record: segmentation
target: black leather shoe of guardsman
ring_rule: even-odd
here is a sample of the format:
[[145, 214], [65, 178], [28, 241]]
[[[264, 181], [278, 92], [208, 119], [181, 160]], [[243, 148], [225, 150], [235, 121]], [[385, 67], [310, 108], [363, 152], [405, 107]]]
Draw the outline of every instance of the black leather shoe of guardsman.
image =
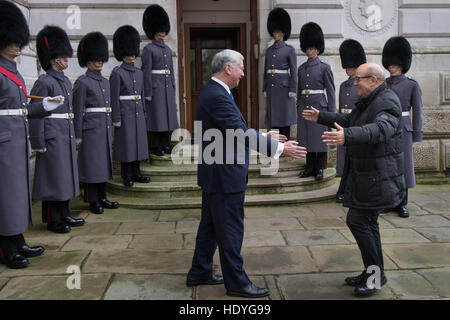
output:
[[229, 296], [242, 297], [251, 298], [255, 298], [264, 297], [269, 295], [269, 290], [265, 288], [261, 288], [257, 287], [252, 283], [251, 283], [245, 287], [240, 289], [241, 290], [227, 290], [226, 294]]
[[103, 214], [104, 210], [102, 206], [101, 206], [99, 202], [92, 202], [94, 203], [90, 203], [90, 209], [92, 213], [97, 214]]
[[129, 187], [133, 186], [134, 184], [133, 180], [131, 179], [124, 179], [123, 182], [124, 186]]
[[77, 219], [76, 219], [72, 217], [68, 216], [64, 218], [64, 219], [67, 224], [72, 227], [76, 227], [81, 226], [85, 224], [85, 220], [81, 218]]
[[64, 222], [56, 223], [52, 223], [52, 222], [47, 224], [47, 229], [50, 231], [57, 233], [66, 233], [70, 232], [71, 228], [69, 225]]
[[18, 249], [19, 254], [26, 258], [36, 257], [42, 255], [45, 250], [42, 246], [38, 246], [30, 247], [29, 246], [25, 244]]
[[105, 198], [100, 200], [100, 205], [107, 209], [115, 209], [119, 208], [119, 203], [114, 201], [112, 202]]
[[9, 258], [6, 258], [0, 257], [0, 263], [5, 265], [9, 268], [14, 269], [19, 269], [27, 267], [29, 264], [29, 260], [19, 254], [16, 254]]
[[398, 216], [403, 218], [407, 218], [409, 217], [409, 213], [407, 208], [405, 207], [407, 206], [401, 206], [397, 209], [398, 213]]
[[298, 176], [301, 178], [304, 178], [309, 177], [314, 175], [314, 173], [312, 171], [308, 170], [305, 169], [304, 171], [300, 172]]
[[318, 169], [316, 174], [315, 176], [315, 180], [318, 181], [323, 180], [324, 176], [323, 173], [323, 169]]
[[186, 284], [188, 286], [207, 285], [215, 285], [222, 284], [224, 283], [223, 278], [222, 276], [217, 276], [213, 274], [210, 278], [206, 279], [198, 279], [187, 277]]
[[152, 180], [151, 179], [150, 177], [146, 177], [142, 175], [138, 175], [140, 176], [133, 177], [132, 179], [134, 182], [143, 183], [148, 183]]
[[[368, 275], [367, 277], [366, 275], [364, 280], [362, 280], [361, 284], [355, 287], [354, 294], [357, 296], [367, 296], [376, 293], [379, 289], [376, 288], [374, 284], [373, 284], [369, 287], [368, 288], [367, 283]], [[380, 285], [383, 286], [387, 283], [387, 279], [384, 273], [382, 273], [381, 278]]]

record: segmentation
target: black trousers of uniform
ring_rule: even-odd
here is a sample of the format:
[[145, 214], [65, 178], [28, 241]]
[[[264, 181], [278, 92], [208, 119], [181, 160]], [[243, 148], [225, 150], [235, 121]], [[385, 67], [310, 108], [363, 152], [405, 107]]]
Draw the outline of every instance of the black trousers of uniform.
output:
[[308, 152], [306, 158], [306, 165], [305, 170], [311, 172], [315, 174], [319, 169], [324, 169], [326, 168], [327, 156], [327, 152]]
[[7, 236], [0, 236], [0, 257], [5, 258], [3, 259], [8, 259], [18, 253], [18, 248], [26, 244], [24, 238], [22, 234], [17, 234], [19, 235]]
[[42, 201], [42, 221], [45, 223], [53, 223], [57, 224], [64, 220], [65, 217], [70, 217], [69, 199], [65, 201]]
[[93, 203], [98, 202], [103, 199], [106, 199], [106, 182], [102, 183], [84, 183], [84, 201], [86, 202]]
[[142, 176], [140, 169], [140, 161], [136, 161], [132, 162], [122, 162], [121, 165], [121, 175], [124, 180], [132, 180], [138, 177]]
[[408, 201], [408, 188], [406, 188], [405, 196], [402, 201], [399, 205], [398, 207], [405, 206], [407, 205]]
[[285, 126], [287, 127], [274, 127], [271, 129], [278, 129], [280, 134], [281, 134], [287, 137], [288, 141], [290, 138], [290, 126]]
[[355, 239], [361, 252], [361, 254], [365, 269], [372, 265], [377, 265], [383, 271], [384, 269], [383, 256], [379, 230], [379, 226], [377, 221], [379, 214], [379, 210], [365, 210], [353, 208], [350, 208], [347, 215], [347, 224]]
[[148, 131], [148, 138], [149, 148], [150, 152], [154, 152], [158, 150], [163, 150], [163, 148], [170, 148], [170, 141], [171, 133], [170, 131], [166, 132], [160, 132]]

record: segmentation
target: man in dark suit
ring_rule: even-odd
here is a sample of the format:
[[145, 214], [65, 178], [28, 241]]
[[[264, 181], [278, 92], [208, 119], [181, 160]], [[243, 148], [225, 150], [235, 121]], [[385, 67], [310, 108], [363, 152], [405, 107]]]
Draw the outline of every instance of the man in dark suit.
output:
[[[248, 278], [243, 268], [243, 260], [240, 252], [242, 245], [244, 230], [244, 201], [249, 161], [249, 147], [276, 159], [282, 154], [296, 158], [306, 157], [306, 149], [298, 146], [296, 141], [289, 141], [284, 144], [270, 138], [285, 141], [287, 137], [270, 132], [265, 135], [248, 127], [234, 100], [230, 90], [236, 87], [244, 74], [243, 56], [238, 52], [226, 49], [220, 52], [213, 58], [212, 65], [213, 76], [201, 92], [196, 109], [196, 120], [201, 122], [203, 138], [206, 131], [214, 134], [215, 140], [202, 139], [198, 168], [198, 183], [202, 188], [202, 216], [197, 235], [192, 265], [187, 277], [187, 286], [203, 284], [225, 284], [227, 295], [252, 298], [268, 296], [269, 292], [266, 288], [258, 288]], [[223, 277], [215, 276], [212, 270], [213, 256], [218, 245]], [[237, 130], [244, 134], [234, 134]], [[215, 148], [210, 147], [214, 144]]]

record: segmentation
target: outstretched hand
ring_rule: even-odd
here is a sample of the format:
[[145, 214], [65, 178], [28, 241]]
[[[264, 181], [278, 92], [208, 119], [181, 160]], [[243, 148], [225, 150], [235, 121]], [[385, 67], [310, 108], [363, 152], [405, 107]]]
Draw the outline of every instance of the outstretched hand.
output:
[[309, 110], [304, 110], [302, 113], [303, 118], [306, 120], [317, 122], [318, 120], [319, 113], [320, 111], [311, 106], [311, 109]]
[[275, 140], [279, 142], [283, 143], [287, 141], [287, 137], [281, 134], [280, 135], [278, 131], [271, 131], [267, 132], [267, 138]]
[[344, 129], [335, 122], [334, 125], [337, 130], [338, 131], [325, 131], [322, 136], [323, 140], [323, 142], [327, 144], [327, 146], [341, 146], [345, 144], [345, 136]]
[[302, 158], [306, 157], [307, 152], [305, 147], [299, 146], [297, 141], [289, 140], [291, 141], [287, 141], [284, 145], [284, 149], [282, 155], [285, 156], [295, 158]]

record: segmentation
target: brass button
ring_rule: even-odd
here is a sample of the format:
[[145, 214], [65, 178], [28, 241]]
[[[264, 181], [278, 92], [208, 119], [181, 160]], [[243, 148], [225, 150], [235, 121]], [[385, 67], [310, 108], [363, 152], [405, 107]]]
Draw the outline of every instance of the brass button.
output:
[[307, 85], [306, 83], [306, 87], [309, 87], [308, 83]]

